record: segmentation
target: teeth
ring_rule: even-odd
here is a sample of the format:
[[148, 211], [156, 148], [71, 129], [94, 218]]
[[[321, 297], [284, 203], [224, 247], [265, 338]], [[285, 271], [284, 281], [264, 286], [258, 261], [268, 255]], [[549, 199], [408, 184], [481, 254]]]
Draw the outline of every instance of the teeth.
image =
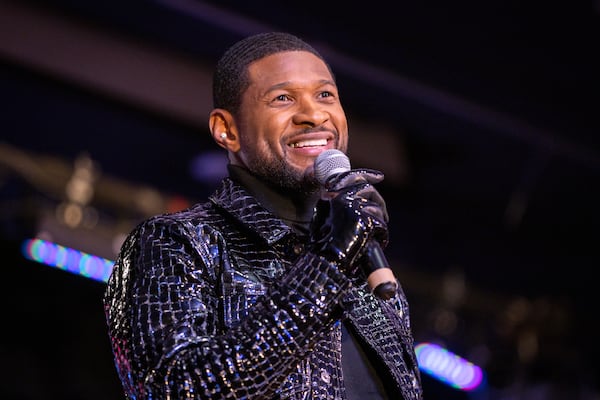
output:
[[306, 147], [313, 146], [324, 146], [328, 143], [326, 139], [316, 139], [314, 140], [309, 140], [293, 143], [292, 142], [291, 147], [296, 148]]

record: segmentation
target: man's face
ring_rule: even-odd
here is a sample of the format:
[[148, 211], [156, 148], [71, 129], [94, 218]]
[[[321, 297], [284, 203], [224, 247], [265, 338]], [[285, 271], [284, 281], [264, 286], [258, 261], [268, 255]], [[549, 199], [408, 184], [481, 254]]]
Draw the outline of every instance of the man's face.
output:
[[294, 51], [274, 54], [252, 63], [249, 67], [250, 86], [243, 95], [241, 108], [236, 120], [239, 132], [240, 148], [234, 155], [233, 163], [244, 166], [260, 177], [284, 189], [307, 190], [315, 188], [315, 181], [307, 178], [307, 172], [311, 171], [316, 157], [324, 150], [334, 148], [346, 152], [348, 143], [348, 129], [346, 117], [339, 98], [338, 90], [328, 69], [324, 62], [310, 52]]

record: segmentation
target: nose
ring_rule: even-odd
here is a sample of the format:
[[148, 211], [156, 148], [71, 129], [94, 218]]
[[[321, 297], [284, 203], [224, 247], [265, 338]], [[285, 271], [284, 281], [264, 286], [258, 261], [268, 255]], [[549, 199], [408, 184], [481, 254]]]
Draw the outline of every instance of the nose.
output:
[[303, 99], [298, 101], [298, 109], [294, 116], [293, 120], [295, 124], [300, 125], [318, 126], [326, 122], [329, 118], [329, 114], [325, 108], [326, 107], [314, 99], [310, 98], [308, 99]]

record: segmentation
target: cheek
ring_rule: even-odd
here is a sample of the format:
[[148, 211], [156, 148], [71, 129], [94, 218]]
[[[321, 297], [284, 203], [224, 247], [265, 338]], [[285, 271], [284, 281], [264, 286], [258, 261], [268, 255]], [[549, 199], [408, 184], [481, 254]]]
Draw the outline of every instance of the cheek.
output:
[[246, 120], [245, 128], [249, 131], [252, 136], [261, 137], [263, 138], [272, 136], [281, 131], [280, 127], [285, 126], [286, 116], [281, 113], [267, 112], [261, 108], [253, 110]]
[[274, 115], [265, 116], [263, 126], [266, 131], [270, 132], [273, 136], [277, 135], [280, 136], [284, 132], [287, 127], [292, 125], [292, 117], [286, 113], [281, 112]]
[[349, 135], [348, 132], [348, 125], [346, 119], [342, 119], [336, 124], [336, 128], [339, 136], [339, 141], [338, 145], [339, 149], [345, 152], [347, 150], [348, 144]]

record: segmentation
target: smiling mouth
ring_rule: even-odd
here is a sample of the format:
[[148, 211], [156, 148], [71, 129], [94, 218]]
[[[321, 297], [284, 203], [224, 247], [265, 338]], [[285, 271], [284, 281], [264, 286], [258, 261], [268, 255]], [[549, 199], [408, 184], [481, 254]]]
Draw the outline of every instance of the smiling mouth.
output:
[[318, 146], [326, 146], [327, 144], [327, 139], [316, 139], [312, 140], [307, 140], [291, 143], [289, 146], [293, 148], [313, 147]]

